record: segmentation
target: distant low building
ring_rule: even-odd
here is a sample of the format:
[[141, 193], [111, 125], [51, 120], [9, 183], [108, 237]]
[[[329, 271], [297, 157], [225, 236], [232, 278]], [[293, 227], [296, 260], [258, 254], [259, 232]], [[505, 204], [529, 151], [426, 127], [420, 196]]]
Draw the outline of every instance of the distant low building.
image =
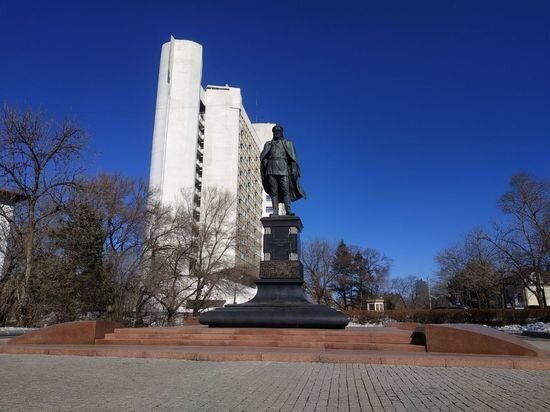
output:
[[[504, 296], [506, 307], [510, 307], [514, 308], [521, 307], [538, 307], [539, 303], [535, 293], [532, 292], [536, 289], [537, 276], [532, 275], [528, 286], [526, 286], [522, 280], [516, 276], [508, 276], [503, 278], [503, 284]], [[543, 289], [547, 307], [550, 307], [550, 272], [547, 272], [538, 277], [541, 283], [540, 287]]]
[[383, 297], [378, 299], [367, 299], [366, 303], [367, 303], [366, 307], [367, 311], [371, 311], [384, 312], [384, 301]]

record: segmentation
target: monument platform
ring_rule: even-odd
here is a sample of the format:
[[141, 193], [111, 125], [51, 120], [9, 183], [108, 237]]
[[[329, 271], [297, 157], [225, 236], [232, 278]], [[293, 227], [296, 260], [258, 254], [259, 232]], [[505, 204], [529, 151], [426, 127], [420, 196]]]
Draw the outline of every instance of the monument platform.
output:
[[[67, 333], [60, 333], [56, 341], [51, 333], [44, 333], [48, 328], [29, 333], [0, 346], [0, 354], [32, 354], [118, 357], [208, 361], [270, 361], [293, 362], [350, 363], [450, 367], [471, 367], [550, 370], [550, 352], [535, 351], [528, 356], [509, 355], [467, 354], [428, 352], [430, 345], [428, 335], [428, 345], [415, 344], [412, 330], [393, 327], [349, 328], [343, 330], [252, 328], [210, 328], [203, 326], [185, 326], [160, 328], [117, 328], [95, 340], [95, 344], [61, 344], [72, 341]], [[66, 329], [76, 328], [76, 324], [65, 324]], [[50, 343], [39, 343], [43, 340]], [[516, 345], [521, 343], [518, 338]]]

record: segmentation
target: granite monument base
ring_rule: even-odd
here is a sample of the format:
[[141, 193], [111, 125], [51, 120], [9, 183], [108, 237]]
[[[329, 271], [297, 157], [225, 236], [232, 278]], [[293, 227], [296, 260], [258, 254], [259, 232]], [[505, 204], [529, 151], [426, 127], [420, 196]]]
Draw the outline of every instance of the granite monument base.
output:
[[265, 279], [256, 282], [258, 288], [256, 296], [248, 302], [243, 304], [233, 304], [201, 314], [200, 323], [214, 327], [265, 327], [288, 328], [320, 328], [341, 329], [345, 328], [349, 321], [345, 315], [338, 311], [324, 305], [312, 304], [305, 298], [301, 280]]
[[248, 302], [241, 304], [232, 304], [201, 314], [199, 319], [200, 323], [213, 327], [301, 328], [319, 328], [344, 329], [350, 320], [342, 313], [324, 305], [312, 304], [306, 299], [303, 287], [303, 268], [299, 258], [299, 235], [303, 225], [297, 216], [279, 216], [261, 219], [264, 227], [264, 259], [260, 264], [260, 279], [256, 281], [257, 289], [256, 296]]

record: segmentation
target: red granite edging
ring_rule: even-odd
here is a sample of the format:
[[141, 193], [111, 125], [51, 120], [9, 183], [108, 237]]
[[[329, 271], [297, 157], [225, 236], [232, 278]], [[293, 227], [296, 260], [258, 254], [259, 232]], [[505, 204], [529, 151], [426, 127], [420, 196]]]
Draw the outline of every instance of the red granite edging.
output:
[[478, 354], [483, 355], [499, 355], [532, 357], [544, 357], [544, 352], [518, 338], [497, 330], [479, 325], [467, 324], [430, 324], [425, 326], [426, 346], [427, 352], [450, 353]]
[[111, 333], [117, 328], [123, 327], [122, 325], [116, 322], [100, 320], [94, 321], [79, 321], [63, 323], [50, 326], [40, 329], [34, 330], [23, 335], [15, 337], [8, 341], [8, 345], [34, 344], [94, 344], [96, 340], [104, 338], [107, 333]]
[[179, 346], [161, 347], [137, 345], [129, 346], [61, 345], [5, 345], [0, 348], [0, 354], [87, 356], [161, 359], [208, 361], [248, 361], [291, 362], [352, 363], [394, 365], [406, 365], [430, 367], [458, 367], [515, 369], [550, 370], [550, 358], [530, 358], [513, 356], [448, 354], [397, 352], [392, 353], [372, 351], [365, 351], [361, 352], [342, 350], [305, 350], [295, 351], [284, 348], [266, 350], [261, 348], [193, 347], [183, 347]]

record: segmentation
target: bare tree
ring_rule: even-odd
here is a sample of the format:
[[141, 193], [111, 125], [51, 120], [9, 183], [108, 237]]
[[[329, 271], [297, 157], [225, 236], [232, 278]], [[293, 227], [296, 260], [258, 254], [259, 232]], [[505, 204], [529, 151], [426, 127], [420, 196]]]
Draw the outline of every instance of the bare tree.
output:
[[331, 272], [330, 287], [336, 298], [334, 301], [338, 306], [345, 310], [352, 309], [362, 309], [366, 307], [366, 300], [375, 297], [379, 297], [383, 294], [391, 265], [391, 260], [375, 249], [367, 248], [362, 249], [357, 246], [352, 245], [348, 246], [342, 240], [336, 248], [331, 263]]
[[81, 152], [84, 144], [84, 132], [67, 119], [60, 124], [45, 118], [43, 114], [30, 111], [21, 112], [12, 107], [5, 105], [0, 118], [0, 185], [19, 192], [26, 199], [18, 209], [19, 213], [11, 216], [0, 211], [5, 219], [11, 224], [14, 235], [22, 245], [23, 262], [22, 273], [12, 274], [16, 279], [15, 298], [15, 311], [22, 324], [29, 324], [33, 319], [32, 280], [34, 270], [35, 250], [38, 234], [50, 217], [59, 211], [67, 195], [67, 188], [76, 187], [78, 170], [74, 168], [72, 163]]
[[367, 297], [379, 297], [383, 292], [388, 279], [389, 272], [392, 264], [392, 260], [375, 249], [369, 248], [364, 248], [360, 254], [360, 259], [356, 259], [357, 270], [358, 274], [358, 293], [361, 304], [361, 308], [365, 306], [363, 300]]
[[143, 276], [142, 287], [168, 313], [167, 324], [173, 324], [178, 311], [190, 305], [195, 316], [208, 305], [209, 301], [218, 299], [220, 295], [233, 290], [231, 284], [235, 281], [242, 281], [251, 277], [245, 271], [241, 273], [242, 268], [235, 268], [235, 249], [238, 239], [235, 217], [236, 203], [235, 198], [226, 192], [208, 188], [203, 190], [198, 218], [192, 196], [184, 195], [181, 202], [174, 208], [165, 208], [158, 203], [151, 212], [146, 242], [145, 254], [148, 256]]
[[169, 325], [173, 324], [178, 311], [194, 294], [193, 286], [189, 276], [189, 269], [194, 245], [193, 234], [194, 221], [192, 208], [180, 205], [177, 209], [162, 206], [159, 201], [150, 208], [148, 226], [145, 242], [146, 246], [144, 252], [145, 260], [142, 266], [142, 275], [139, 287], [167, 312], [167, 321]]
[[427, 282], [413, 275], [401, 278], [395, 278], [391, 279], [390, 284], [391, 293], [387, 294], [386, 297], [391, 300], [392, 304], [397, 307], [412, 308], [425, 308], [429, 307], [428, 285]]
[[474, 307], [495, 307], [501, 296], [502, 286], [501, 282], [502, 270], [498, 265], [496, 248], [484, 241], [486, 235], [480, 229], [476, 229], [465, 237], [461, 243], [446, 249], [437, 255], [436, 260], [439, 266], [438, 275], [441, 282], [445, 285], [449, 295], [449, 299], [454, 303], [459, 303]]
[[308, 293], [313, 301], [318, 304], [324, 304], [329, 305], [333, 303], [331, 284], [335, 281], [336, 273], [332, 270], [332, 266], [335, 252], [335, 248], [326, 241], [322, 240], [316, 240], [310, 243], [305, 244], [302, 250], [302, 262], [304, 266], [305, 283]]
[[160, 213], [158, 209], [148, 207], [149, 191], [146, 183], [142, 181], [136, 181], [118, 174], [101, 174], [90, 181], [82, 184], [81, 196], [84, 201], [92, 205], [101, 215], [105, 234], [104, 269], [117, 289], [115, 304], [112, 310], [112, 316], [117, 319], [121, 319], [128, 313], [134, 313], [137, 319], [142, 319], [144, 310], [151, 298], [142, 288], [141, 275], [141, 267], [147, 258], [145, 241], [147, 228], [146, 223], [151, 214]]
[[511, 224], [507, 228], [496, 224], [494, 236], [487, 236], [483, 238], [498, 250], [499, 258], [507, 273], [516, 278], [535, 296], [541, 309], [546, 307], [546, 299], [544, 287], [544, 278], [549, 276], [550, 268], [550, 180], [537, 180], [525, 173], [520, 173], [513, 176], [510, 181], [510, 190], [501, 197], [499, 204], [502, 211], [513, 219]]
[[[242, 245], [247, 244], [239, 238], [240, 234], [235, 224], [236, 198], [227, 192], [222, 192], [214, 188], [208, 188], [203, 191], [201, 201], [200, 217], [194, 228], [195, 234], [195, 247], [193, 260], [190, 266], [190, 277], [194, 280], [195, 288], [193, 315], [197, 315], [204, 307], [207, 301], [221, 292], [227, 291], [227, 271], [235, 267], [235, 256], [237, 244]], [[253, 272], [252, 268], [248, 268], [249, 272]]]
[[391, 279], [391, 288], [394, 297], [398, 298], [400, 302], [394, 302], [398, 307], [400, 303], [404, 308], [411, 308], [414, 304], [414, 298], [416, 287], [415, 288], [417, 278], [411, 275], [403, 278], [395, 278]]

